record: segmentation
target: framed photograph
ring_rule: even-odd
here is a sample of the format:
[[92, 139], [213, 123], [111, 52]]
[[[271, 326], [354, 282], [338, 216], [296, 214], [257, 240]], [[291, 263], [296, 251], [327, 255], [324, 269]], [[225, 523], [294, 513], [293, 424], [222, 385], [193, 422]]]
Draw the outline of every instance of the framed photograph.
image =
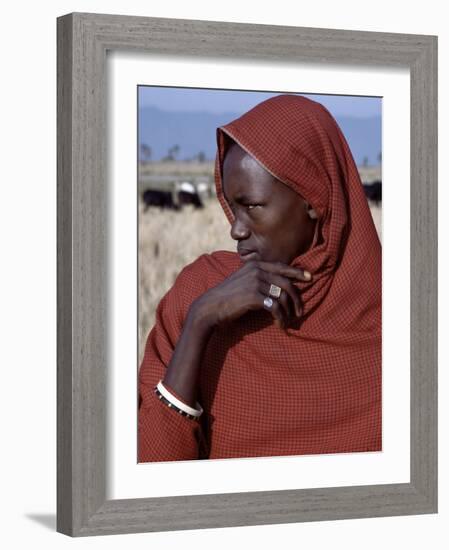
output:
[[78, 536], [432, 513], [437, 509], [437, 37], [431, 36], [76, 13], [58, 18], [58, 488], [57, 531]]

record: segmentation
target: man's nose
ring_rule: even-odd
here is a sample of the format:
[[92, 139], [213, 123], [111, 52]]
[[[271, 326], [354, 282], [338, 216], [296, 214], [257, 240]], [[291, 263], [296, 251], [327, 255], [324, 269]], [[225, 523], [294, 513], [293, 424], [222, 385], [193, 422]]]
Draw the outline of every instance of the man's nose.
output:
[[231, 231], [230, 234], [233, 240], [241, 240], [245, 239], [249, 237], [250, 233], [248, 226], [242, 222], [239, 218], [236, 217], [231, 227]]

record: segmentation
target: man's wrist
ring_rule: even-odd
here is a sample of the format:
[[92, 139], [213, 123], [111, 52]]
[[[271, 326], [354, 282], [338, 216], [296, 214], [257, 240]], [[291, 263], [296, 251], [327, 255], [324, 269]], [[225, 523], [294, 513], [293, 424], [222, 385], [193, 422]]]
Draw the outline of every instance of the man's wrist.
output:
[[205, 305], [200, 296], [200, 298], [194, 301], [190, 306], [186, 321], [186, 325], [190, 325], [195, 331], [195, 333], [201, 334], [205, 336], [209, 335], [210, 333], [216, 325], [216, 315]]

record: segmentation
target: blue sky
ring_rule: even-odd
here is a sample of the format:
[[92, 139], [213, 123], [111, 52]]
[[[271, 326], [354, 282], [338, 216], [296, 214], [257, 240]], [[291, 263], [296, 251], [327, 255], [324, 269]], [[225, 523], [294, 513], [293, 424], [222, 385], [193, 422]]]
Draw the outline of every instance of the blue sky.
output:
[[[159, 160], [167, 155], [167, 151], [176, 143], [180, 148], [178, 159], [187, 159], [202, 151], [209, 160], [214, 158], [216, 151], [216, 128], [236, 118], [267, 98], [284, 93], [279, 91], [269, 93], [237, 90], [220, 90], [147, 86], [139, 86], [139, 147], [143, 144], [151, 148], [151, 159]], [[302, 94], [323, 104], [335, 118], [347, 139], [356, 163], [361, 164], [366, 161], [370, 164], [378, 164], [378, 158], [382, 148], [381, 137], [382, 129], [382, 99], [377, 97], [311, 94]]]
[[[270, 93], [234, 90], [216, 90], [189, 88], [176, 88], [145, 86], [139, 86], [139, 101], [140, 107], [153, 106], [169, 111], [199, 111], [212, 113], [233, 112], [244, 112], [269, 97], [283, 93], [282, 91]], [[381, 97], [376, 97], [311, 94], [302, 94], [323, 104], [335, 116], [350, 116], [361, 118], [376, 116], [381, 116]]]

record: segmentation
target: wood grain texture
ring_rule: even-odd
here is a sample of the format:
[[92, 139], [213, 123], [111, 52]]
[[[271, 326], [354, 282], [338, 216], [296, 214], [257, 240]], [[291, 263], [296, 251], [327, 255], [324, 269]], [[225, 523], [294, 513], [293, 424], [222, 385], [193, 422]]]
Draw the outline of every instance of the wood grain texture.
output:
[[72, 268], [71, 195], [71, 173], [72, 159], [71, 150], [72, 102], [71, 98], [72, 86], [71, 68], [72, 60], [70, 53], [72, 41], [72, 33], [71, 18], [67, 17], [58, 21], [57, 68], [58, 73], [57, 86], [58, 105], [57, 126], [58, 155], [57, 160], [57, 261], [57, 317], [58, 321], [57, 336], [57, 503], [64, 503], [64, 513], [57, 513], [57, 530], [67, 533], [71, 532], [73, 512], [72, 473], [72, 435], [71, 431], [72, 421], [72, 382], [71, 378], [72, 366]]
[[433, 506], [437, 509], [437, 309], [437, 223], [438, 219], [437, 204], [437, 43], [435, 39], [420, 54], [411, 67], [411, 235], [411, 334], [411, 482], [419, 491], [427, 495]]
[[[437, 38], [433, 36], [152, 18], [76, 13], [58, 18], [58, 358], [57, 531], [73, 536], [158, 531], [431, 513], [437, 511]], [[409, 67], [411, 76], [411, 483], [382, 485], [119, 500], [106, 500], [107, 465], [106, 456], [106, 392], [108, 361], [108, 237], [110, 228], [106, 166], [106, 54], [107, 50], [126, 50], [198, 57], [311, 62]]]

